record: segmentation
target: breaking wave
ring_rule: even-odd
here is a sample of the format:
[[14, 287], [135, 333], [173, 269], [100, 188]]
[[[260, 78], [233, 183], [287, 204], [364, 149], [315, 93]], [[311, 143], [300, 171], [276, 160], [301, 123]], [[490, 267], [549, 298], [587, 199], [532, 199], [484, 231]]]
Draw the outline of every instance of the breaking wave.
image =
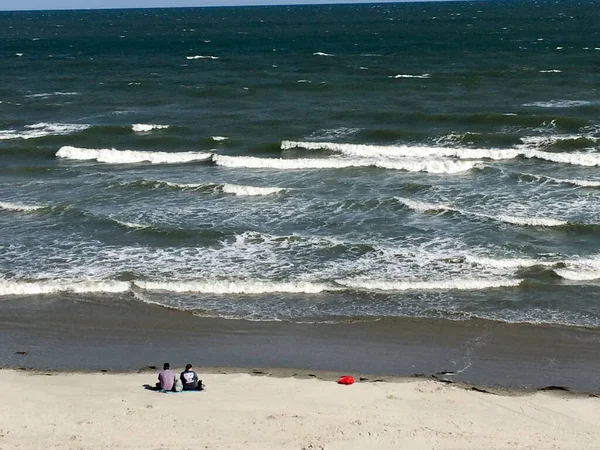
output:
[[91, 149], [65, 146], [60, 148], [56, 155], [57, 157], [61, 158], [77, 160], [94, 160], [100, 162], [114, 164], [120, 164], [139, 163], [144, 162], [154, 164], [171, 164], [184, 163], [196, 161], [208, 161], [211, 157], [212, 153], [192, 152], [156, 152], [125, 150], [107, 149]]
[[57, 92], [47, 93], [43, 93], [31, 94], [24, 96], [27, 98], [48, 98], [52, 96], [72, 96], [79, 95], [79, 93], [77, 92], [65, 92], [55, 91]]
[[232, 194], [240, 196], [262, 196], [275, 194], [280, 192], [284, 190], [283, 188], [273, 187], [258, 187], [242, 185], [228, 184], [224, 184], [221, 188], [224, 193]]
[[138, 287], [145, 290], [153, 290], [183, 293], [183, 292], [213, 294], [253, 294], [278, 293], [299, 293], [314, 294], [326, 291], [339, 290], [339, 288], [327, 284], [306, 282], [275, 282], [259, 280], [250, 280], [246, 281], [232, 280], [195, 280], [183, 281], [165, 281], [161, 282], [145, 281], [134, 281], [133, 284]]
[[212, 159], [217, 165], [232, 168], [244, 168], [290, 170], [319, 169], [336, 169], [358, 167], [372, 167], [395, 170], [402, 170], [412, 172], [444, 173], [448, 174], [466, 172], [478, 166], [479, 162], [475, 162], [444, 160], [402, 160], [380, 159], [344, 159], [340, 158], [318, 159], [297, 159], [263, 158], [243, 156], [224, 156], [215, 154]]
[[59, 280], [37, 281], [18, 281], [0, 280], [0, 295], [37, 295], [50, 294], [62, 292], [81, 293], [98, 293], [102, 292], [115, 293], [127, 292], [130, 288], [130, 282], [114, 281], [79, 281]]
[[356, 279], [352, 280], [336, 280], [340, 284], [358, 290], [406, 291], [409, 290], [480, 290], [507, 287], [512, 287], [519, 286], [523, 280], [519, 279], [456, 279], [433, 281], [423, 281], [377, 280]]
[[196, 55], [192, 56], [186, 56], [186, 59], [189, 60], [196, 60], [205, 59], [216, 60], [220, 58], [220, 57], [208, 55], [209, 56], [201, 55]]
[[67, 135], [85, 130], [91, 126], [87, 124], [76, 124], [54, 123], [47, 123], [44, 122], [31, 125], [26, 125], [24, 130], [0, 130], [0, 140], [21, 139], [32, 139], [50, 136], [58, 136]]
[[389, 78], [393, 78], [397, 79], [402, 78], [410, 78], [423, 79], [427, 79], [431, 77], [431, 75], [426, 73], [424, 74], [417, 75], [411, 74], [398, 74], [394, 76], [389, 76]]
[[569, 225], [569, 221], [540, 217], [527, 217], [513, 216], [505, 214], [497, 215], [492, 215], [467, 211], [444, 204], [436, 204], [416, 201], [399, 197], [394, 198], [409, 208], [421, 212], [445, 212], [443, 211], [456, 212], [465, 216], [471, 216], [489, 219], [515, 225], [523, 226], [556, 227]]
[[570, 179], [564, 179], [556, 178], [545, 175], [540, 175], [530, 174], [524, 173], [523, 176], [530, 177], [537, 181], [543, 182], [548, 181], [560, 184], [568, 184], [576, 186], [587, 187], [600, 187], [600, 180], [592, 180]]
[[40, 205], [29, 205], [16, 203], [6, 202], [0, 202], [0, 210], [17, 211], [24, 212], [28, 212], [42, 209], [47, 207]]
[[239, 185], [226, 183], [222, 184], [216, 183], [184, 183], [159, 180], [138, 180], [131, 182], [120, 182], [119, 185], [124, 186], [140, 187], [163, 188], [186, 190], [194, 190], [218, 192], [242, 196], [259, 196], [276, 194], [285, 190], [285, 188], [273, 187], [260, 187], [244, 185]]
[[584, 100], [551, 100], [549, 101], [541, 101], [523, 104], [523, 106], [529, 107], [548, 108], [569, 108], [585, 106], [593, 104], [593, 102]]
[[170, 125], [150, 124], [133, 124], [131, 129], [135, 132], [149, 132], [156, 129], [168, 129]]
[[513, 159], [518, 157], [533, 158], [554, 162], [585, 166], [600, 166], [600, 154], [588, 152], [560, 153], [547, 152], [528, 148], [526, 142], [517, 149], [487, 149], [415, 146], [400, 145], [396, 146], [385, 146], [358, 144], [348, 144], [325, 142], [308, 142], [282, 141], [280, 147], [284, 150], [295, 148], [303, 148], [309, 150], [325, 150], [344, 154], [349, 156], [370, 158], [377, 157], [395, 158], [440, 156], [441, 157], [452, 157], [460, 159], [485, 159], [498, 160]]

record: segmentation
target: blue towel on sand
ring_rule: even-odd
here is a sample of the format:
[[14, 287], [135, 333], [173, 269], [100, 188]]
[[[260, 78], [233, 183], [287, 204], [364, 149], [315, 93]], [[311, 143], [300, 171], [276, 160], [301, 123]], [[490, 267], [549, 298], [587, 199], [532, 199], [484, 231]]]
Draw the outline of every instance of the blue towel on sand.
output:
[[207, 389], [199, 390], [184, 390], [177, 392], [169, 390], [159, 389], [161, 390], [157, 390], [156, 392], [168, 394], [190, 393], [199, 392], [205, 392], [206, 390]]

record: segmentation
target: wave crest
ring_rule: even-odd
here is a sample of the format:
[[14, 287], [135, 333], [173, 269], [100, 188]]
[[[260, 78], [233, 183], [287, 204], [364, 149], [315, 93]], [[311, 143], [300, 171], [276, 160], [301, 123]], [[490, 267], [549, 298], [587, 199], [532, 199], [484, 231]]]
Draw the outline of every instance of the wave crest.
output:
[[233, 194], [239, 196], [262, 196], [275, 194], [280, 192], [284, 190], [283, 188], [273, 187], [258, 187], [242, 185], [229, 184], [225, 184], [222, 186], [222, 190], [224, 193]]
[[161, 164], [171, 164], [184, 163], [196, 161], [205, 161], [210, 160], [212, 154], [199, 152], [156, 152], [125, 150], [107, 149], [91, 149], [65, 146], [60, 148], [56, 155], [57, 157], [76, 160], [94, 160], [100, 162], [114, 164], [144, 163]]
[[27, 212], [33, 211], [45, 208], [45, 206], [39, 205], [28, 205], [16, 203], [6, 202], [0, 202], [0, 210], [16, 211]]
[[156, 129], [156, 130], [161, 129], [168, 129], [170, 125], [150, 124], [141, 124], [137, 123], [139, 124], [133, 124], [131, 129], [135, 132], [141, 133], [145, 132], [149, 132]]
[[0, 295], [37, 295], [50, 294], [62, 292], [79, 293], [98, 293], [102, 292], [115, 293], [127, 292], [130, 288], [130, 282], [114, 281], [79, 281], [59, 280], [37, 281], [26, 282], [16, 281], [0, 280]]
[[522, 281], [521, 279], [455, 279], [431, 281], [420, 281], [414, 280], [410, 281], [390, 280], [367, 280], [356, 279], [352, 280], [337, 280], [338, 283], [353, 289], [360, 290], [404, 291], [411, 290], [480, 290], [507, 287], [514, 287], [519, 286]]
[[172, 281], [166, 282], [138, 281], [134, 281], [133, 284], [141, 289], [155, 291], [164, 291], [182, 293], [229, 294], [253, 294], [278, 293], [299, 293], [314, 294], [332, 290], [336, 290], [336, 288], [327, 284], [306, 282], [276, 282], [257, 280], [252, 281], [216, 280], [198, 280], [194, 281]]
[[215, 154], [212, 159], [217, 165], [234, 168], [244, 168], [290, 170], [319, 169], [335, 169], [359, 167], [372, 167], [395, 170], [402, 170], [412, 172], [444, 173], [448, 174], [466, 172], [478, 166], [479, 162], [443, 160], [401, 160], [379, 159], [344, 159], [340, 158], [318, 159], [297, 159], [263, 158], [244, 156], [224, 156]]

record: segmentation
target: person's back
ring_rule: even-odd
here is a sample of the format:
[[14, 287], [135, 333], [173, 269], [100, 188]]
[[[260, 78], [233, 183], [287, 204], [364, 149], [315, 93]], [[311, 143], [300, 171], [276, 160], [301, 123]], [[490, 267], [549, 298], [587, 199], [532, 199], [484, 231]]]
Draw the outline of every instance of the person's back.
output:
[[158, 377], [160, 388], [168, 391], [172, 390], [175, 380], [176, 376], [175, 372], [171, 371], [169, 363], [164, 363], [163, 370], [159, 372]]
[[195, 371], [192, 370], [192, 364], [187, 364], [184, 372], [181, 373], [180, 378], [183, 384], [183, 390], [198, 390], [198, 377]]

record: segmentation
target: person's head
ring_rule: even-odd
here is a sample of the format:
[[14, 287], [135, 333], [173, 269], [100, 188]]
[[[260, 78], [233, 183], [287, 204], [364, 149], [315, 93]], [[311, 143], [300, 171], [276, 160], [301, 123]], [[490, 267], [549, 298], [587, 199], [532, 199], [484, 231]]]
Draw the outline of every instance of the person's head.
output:
[[168, 363], [164, 363], [163, 368], [163, 370], [167, 370], [170, 369], [170, 364]]
[[192, 365], [191, 364], [187, 364], [185, 367], [185, 370], [188, 371], [192, 368]]

